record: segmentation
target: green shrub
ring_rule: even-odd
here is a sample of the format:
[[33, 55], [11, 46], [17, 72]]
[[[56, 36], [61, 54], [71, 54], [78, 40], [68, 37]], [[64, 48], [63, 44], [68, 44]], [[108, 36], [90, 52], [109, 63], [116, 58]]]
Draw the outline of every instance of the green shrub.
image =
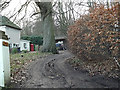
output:
[[29, 51], [25, 50], [22, 50], [23, 53], [27, 53]]
[[41, 36], [22, 36], [21, 39], [26, 40], [32, 41], [30, 42], [33, 44], [39, 45], [39, 46], [43, 44], [43, 37]]
[[11, 53], [14, 54], [18, 53], [18, 49], [16, 48], [12, 48]]

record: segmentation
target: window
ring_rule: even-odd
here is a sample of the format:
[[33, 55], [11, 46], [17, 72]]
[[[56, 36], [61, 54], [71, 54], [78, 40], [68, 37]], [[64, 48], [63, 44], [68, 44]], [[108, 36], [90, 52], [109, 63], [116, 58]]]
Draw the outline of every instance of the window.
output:
[[15, 42], [13, 45], [13, 48], [17, 47], [16, 46]]
[[12, 45], [15, 46], [15, 44]]
[[24, 44], [24, 48], [26, 49], [27, 48], [27, 44], [25, 42]]

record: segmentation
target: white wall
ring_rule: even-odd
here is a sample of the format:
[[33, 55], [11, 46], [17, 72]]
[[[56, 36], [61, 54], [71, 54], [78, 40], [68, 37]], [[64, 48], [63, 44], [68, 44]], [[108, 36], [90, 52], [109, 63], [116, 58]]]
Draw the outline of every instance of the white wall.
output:
[[[25, 50], [30, 51], [30, 41], [24, 40], [20, 40], [20, 51]], [[24, 42], [26, 45], [26, 49], [24, 46]]]
[[6, 26], [0, 26], [0, 30], [6, 32], [6, 29], [5, 28]]
[[[20, 43], [20, 33], [21, 31], [16, 29], [5, 26], [0, 26], [0, 30], [5, 31], [5, 34], [9, 36], [7, 37], [10, 38], [9, 41], [12, 45], [13, 48], [13, 44], [18, 44], [19, 45]], [[18, 47], [19, 47], [19, 46], [18, 46]]]

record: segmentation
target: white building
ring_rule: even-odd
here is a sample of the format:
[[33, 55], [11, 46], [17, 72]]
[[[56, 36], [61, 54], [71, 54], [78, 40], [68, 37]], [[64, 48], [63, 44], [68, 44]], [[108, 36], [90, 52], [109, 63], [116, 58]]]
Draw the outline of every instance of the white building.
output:
[[30, 51], [30, 41], [26, 40], [20, 40], [20, 51], [27, 50], [25, 51]]
[[18, 26], [16, 25], [12, 22], [6, 17], [4, 16], [0, 16], [0, 30], [5, 32], [9, 39], [10, 47], [11, 48], [17, 47], [16, 48], [20, 47], [20, 33], [22, 29]]

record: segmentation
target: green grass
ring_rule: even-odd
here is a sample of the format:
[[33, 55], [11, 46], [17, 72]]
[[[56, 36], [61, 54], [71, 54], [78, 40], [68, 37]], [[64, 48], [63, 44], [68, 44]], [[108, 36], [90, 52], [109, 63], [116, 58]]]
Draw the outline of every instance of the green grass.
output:
[[[32, 53], [28, 52], [30, 53], [25, 53], [11, 54], [10, 56], [12, 61], [13, 60], [23, 60], [24, 61], [25, 60], [36, 59], [41, 56], [45, 56], [51, 53], [47, 53], [35, 52], [30, 52]], [[23, 56], [24, 57], [21, 56], [22, 54]]]

